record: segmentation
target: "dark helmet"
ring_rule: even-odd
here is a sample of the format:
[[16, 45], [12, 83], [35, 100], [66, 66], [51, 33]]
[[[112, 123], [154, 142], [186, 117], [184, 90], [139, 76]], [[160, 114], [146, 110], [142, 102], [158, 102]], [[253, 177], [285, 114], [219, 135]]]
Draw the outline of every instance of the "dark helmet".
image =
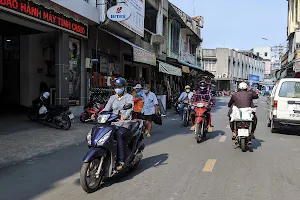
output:
[[124, 78], [120, 77], [118, 79], [117, 77], [114, 81], [114, 85], [119, 86], [125, 86], [127, 82]]
[[199, 84], [199, 88], [202, 90], [205, 90], [207, 88], [207, 84], [203, 81], [202, 80]]

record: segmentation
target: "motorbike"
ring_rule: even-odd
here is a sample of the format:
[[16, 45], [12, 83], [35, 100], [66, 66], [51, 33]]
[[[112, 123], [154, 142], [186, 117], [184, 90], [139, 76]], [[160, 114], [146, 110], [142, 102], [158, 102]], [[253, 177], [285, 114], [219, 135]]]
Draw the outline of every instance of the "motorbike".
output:
[[184, 100], [183, 102], [184, 106], [184, 112], [182, 118], [183, 124], [186, 128], [189, 124], [190, 120], [190, 109], [189, 102], [188, 100]]
[[204, 137], [205, 139], [207, 132], [208, 134], [208, 124], [209, 122], [207, 118], [207, 113], [210, 103], [203, 101], [199, 101], [201, 102], [194, 103], [195, 108], [194, 108], [196, 116], [195, 119], [195, 132], [197, 144], [201, 142]]
[[[145, 147], [143, 140], [144, 138], [142, 133], [143, 129], [143, 120], [132, 120], [131, 132], [130, 136], [126, 136], [124, 139], [125, 162], [123, 167], [119, 172], [115, 169], [117, 162], [117, 143], [115, 138], [115, 134], [118, 128], [112, 123], [117, 121], [120, 117], [119, 115], [106, 111], [99, 114], [98, 119], [98, 124], [91, 129], [87, 135], [87, 141], [89, 150], [84, 157], [80, 173], [80, 183], [84, 191], [88, 193], [94, 192], [100, 188], [102, 182], [106, 179], [114, 176], [127, 169], [132, 170], [136, 169], [142, 159], [143, 155], [142, 153]], [[133, 104], [126, 104], [123, 108], [124, 111], [132, 108]]]
[[33, 104], [29, 109], [28, 113], [28, 117], [31, 121], [35, 121], [48, 124], [53, 125], [58, 128], [60, 128], [64, 130], [69, 130], [73, 121], [74, 121], [74, 116], [70, 110], [69, 112], [69, 106], [64, 106], [60, 105], [52, 106], [47, 108], [48, 110], [46, 114], [39, 114], [39, 108], [40, 108], [37, 104]]
[[84, 112], [81, 114], [80, 119], [81, 122], [84, 123], [92, 121], [95, 122], [97, 121], [97, 116], [104, 108], [104, 106], [95, 101], [90, 101], [84, 108]]
[[235, 139], [235, 144], [240, 146], [239, 147], [243, 150], [241, 151], [246, 152], [248, 146], [249, 148], [252, 146], [251, 141], [250, 135], [250, 131], [252, 127], [252, 122], [254, 121], [244, 120], [235, 120], [234, 123], [234, 129], [236, 134], [237, 132], [237, 135]]

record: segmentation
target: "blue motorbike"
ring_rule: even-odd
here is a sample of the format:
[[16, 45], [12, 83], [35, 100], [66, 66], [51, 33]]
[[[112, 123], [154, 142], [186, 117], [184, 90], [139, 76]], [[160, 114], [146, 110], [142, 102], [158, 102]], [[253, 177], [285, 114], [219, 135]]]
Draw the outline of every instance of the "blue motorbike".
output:
[[[122, 170], [118, 171], [115, 169], [117, 162], [117, 142], [115, 137], [115, 133], [119, 128], [112, 123], [120, 120], [120, 115], [109, 112], [102, 112], [98, 117], [98, 124], [91, 129], [87, 135], [87, 141], [89, 148], [89, 150], [83, 159], [83, 163], [80, 174], [80, 183], [84, 191], [88, 193], [94, 192], [100, 188], [102, 182], [106, 179], [114, 176], [120, 172], [126, 170], [131, 170], [136, 169], [142, 159], [143, 155], [142, 153], [145, 147], [143, 140], [144, 138], [142, 132], [144, 128], [142, 120], [133, 120], [129, 122], [132, 123], [130, 133], [125, 135], [124, 140], [125, 163]], [[132, 108], [133, 104], [126, 104], [123, 108], [124, 111]]]

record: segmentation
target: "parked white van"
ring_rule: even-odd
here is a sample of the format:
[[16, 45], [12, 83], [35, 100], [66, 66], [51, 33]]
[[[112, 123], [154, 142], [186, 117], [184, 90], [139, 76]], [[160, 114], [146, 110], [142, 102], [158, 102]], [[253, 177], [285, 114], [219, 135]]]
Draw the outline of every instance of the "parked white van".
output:
[[300, 78], [284, 78], [279, 80], [274, 87], [268, 100], [268, 127], [271, 127], [271, 132], [273, 133], [279, 130], [284, 127], [290, 127], [297, 126], [300, 128]]

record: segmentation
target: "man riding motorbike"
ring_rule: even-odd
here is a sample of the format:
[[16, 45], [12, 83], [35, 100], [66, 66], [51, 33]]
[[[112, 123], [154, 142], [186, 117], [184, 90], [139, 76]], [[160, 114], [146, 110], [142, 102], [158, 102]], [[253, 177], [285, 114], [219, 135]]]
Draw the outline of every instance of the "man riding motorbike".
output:
[[184, 106], [183, 101], [186, 100], [190, 101], [193, 95], [193, 94], [194, 93], [189, 90], [191, 89], [189, 85], [186, 85], [185, 87], [185, 91], [181, 93], [180, 97], [178, 98], [179, 108], [179, 114], [182, 120], [184, 112]]
[[[195, 102], [204, 101], [208, 102], [211, 101], [211, 95], [207, 87], [207, 85], [205, 81], [201, 81], [199, 85], [199, 89], [196, 92], [192, 97], [191, 102]], [[208, 132], [212, 132], [212, 127], [211, 123], [212, 119], [211, 112], [210, 113], [211, 109], [210, 106], [207, 110], [208, 128]], [[195, 130], [195, 122], [196, 114], [194, 110], [191, 110], [191, 117], [193, 126], [192, 126], [190, 130], [193, 131]]]
[[102, 111], [111, 111], [116, 114], [121, 114], [120, 121], [114, 123], [114, 125], [118, 126], [119, 128], [116, 133], [117, 146], [118, 156], [118, 163], [116, 169], [117, 171], [121, 170], [124, 164], [125, 159], [124, 148], [123, 138], [128, 134], [130, 133], [131, 123], [131, 114], [133, 109], [123, 110], [124, 105], [129, 104], [135, 105], [134, 104], [133, 96], [125, 92], [126, 80], [123, 78], [116, 78], [114, 81], [114, 88], [115, 94], [111, 96], [105, 107]]
[[[228, 113], [229, 120], [232, 133], [232, 139], [234, 140], [236, 136], [236, 134], [234, 130], [234, 124], [235, 123], [231, 122], [231, 118], [230, 116], [232, 112], [232, 107], [233, 105], [237, 107], [238, 108], [247, 108], [249, 107], [254, 108], [253, 99], [259, 99], [258, 94], [251, 89], [245, 82], [241, 82], [238, 87], [239, 91], [233, 94], [228, 104], [228, 106], [230, 109]], [[257, 118], [254, 112], [253, 115], [253, 123], [251, 133], [252, 138], [254, 138], [254, 133], [256, 128], [257, 122]]]

